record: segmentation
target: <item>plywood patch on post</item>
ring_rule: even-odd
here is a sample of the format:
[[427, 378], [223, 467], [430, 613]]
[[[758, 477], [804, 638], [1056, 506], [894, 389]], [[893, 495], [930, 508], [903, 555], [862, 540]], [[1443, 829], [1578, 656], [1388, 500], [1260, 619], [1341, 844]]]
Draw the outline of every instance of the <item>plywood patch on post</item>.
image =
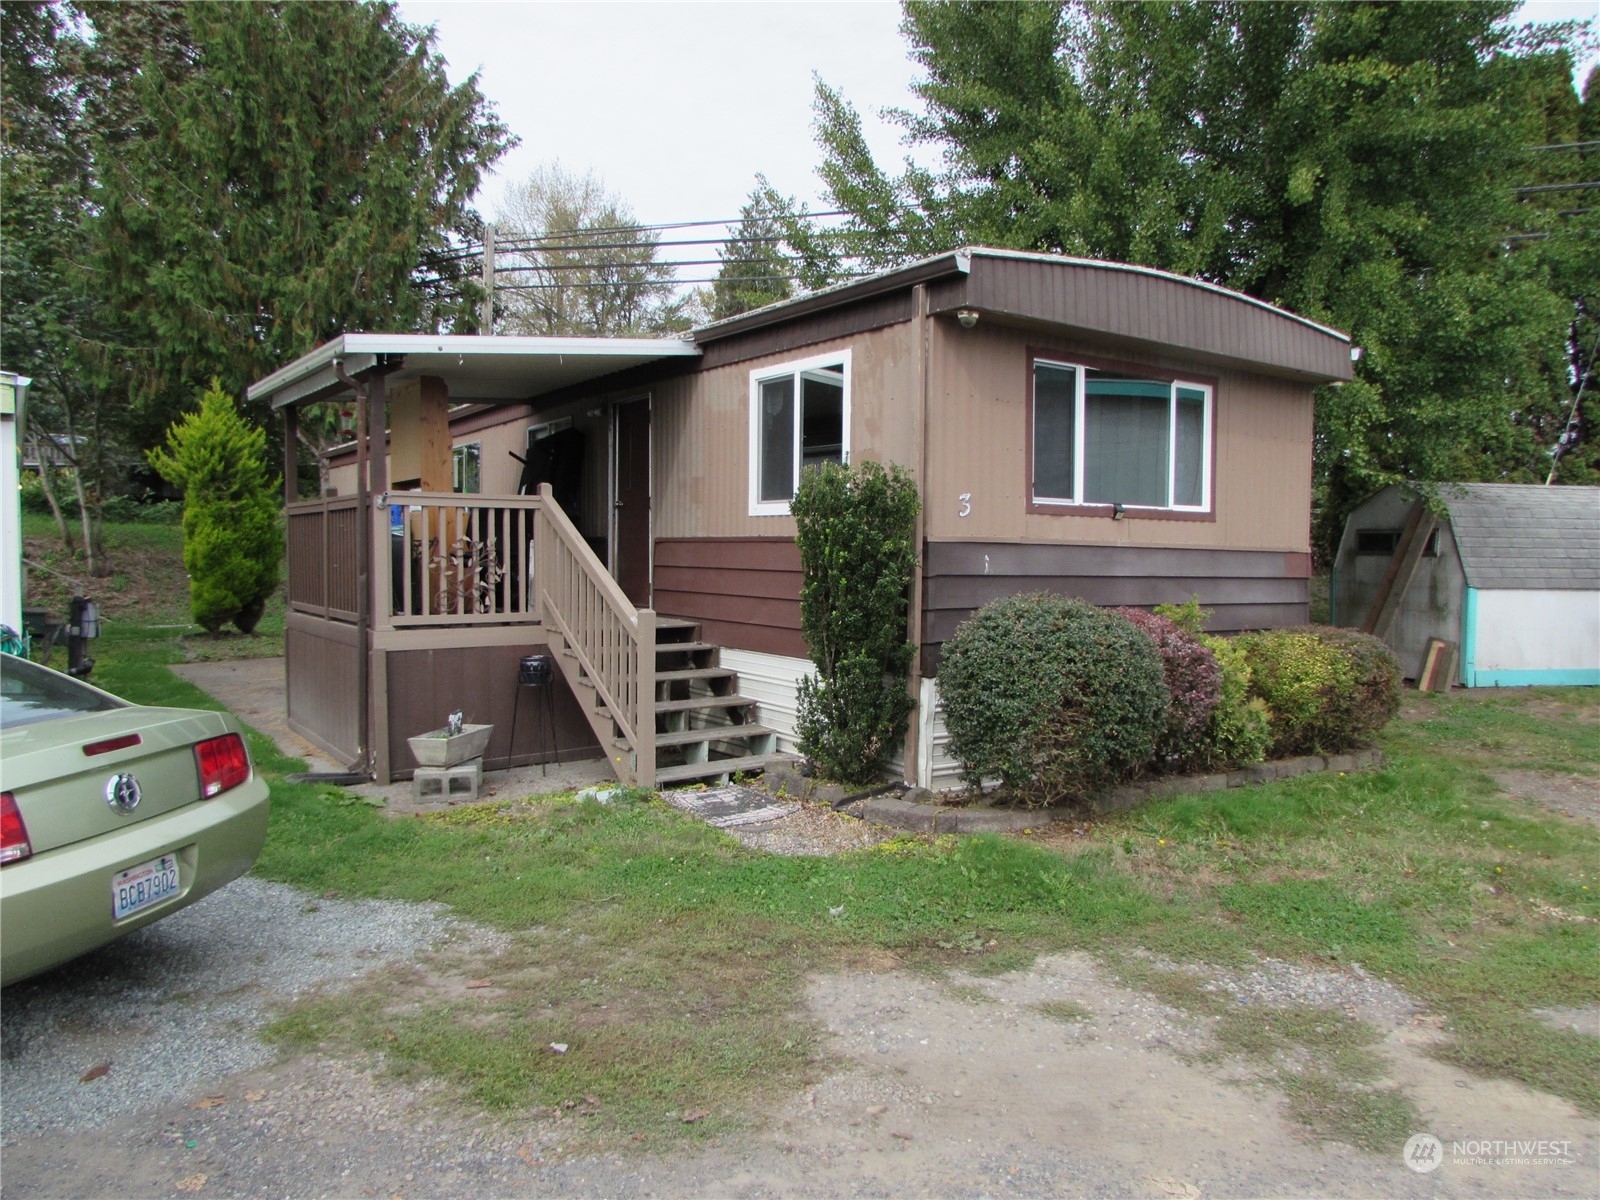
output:
[[391, 478], [395, 487], [413, 487], [426, 492], [449, 492], [453, 486], [448, 390], [443, 379], [432, 376], [421, 376], [395, 386], [390, 398]]

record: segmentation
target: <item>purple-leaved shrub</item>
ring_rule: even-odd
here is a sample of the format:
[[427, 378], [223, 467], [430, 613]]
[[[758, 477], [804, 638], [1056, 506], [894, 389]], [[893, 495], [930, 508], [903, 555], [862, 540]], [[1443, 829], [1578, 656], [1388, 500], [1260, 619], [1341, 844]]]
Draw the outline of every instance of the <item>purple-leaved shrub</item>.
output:
[[1178, 770], [1198, 763], [1205, 759], [1212, 716], [1221, 694], [1222, 672], [1213, 653], [1196, 637], [1169, 618], [1137, 608], [1124, 607], [1112, 610], [1132, 623], [1155, 644], [1162, 661], [1166, 685], [1170, 695], [1165, 726], [1157, 739], [1153, 763], [1160, 770]]

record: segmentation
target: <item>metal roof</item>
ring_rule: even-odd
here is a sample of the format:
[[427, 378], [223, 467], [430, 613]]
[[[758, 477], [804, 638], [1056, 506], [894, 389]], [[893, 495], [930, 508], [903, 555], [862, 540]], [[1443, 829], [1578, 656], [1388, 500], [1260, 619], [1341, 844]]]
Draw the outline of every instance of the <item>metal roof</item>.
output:
[[509, 336], [352, 333], [339, 336], [248, 387], [247, 396], [252, 400], [267, 398], [274, 409], [331, 398], [349, 391], [335, 375], [334, 364], [340, 361], [349, 376], [376, 365], [380, 358], [399, 360], [387, 378], [391, 385], [425, 374], [444, 378], [453, 401], [516, 402], [622, 370], [669, 358], [697, 358], [701, 352], [693, 343], [684, 339], [539, 337]]
[[1257, 298], [1203, 280], [1135, 264], [984, 247], [962, 247], [693, 329], [695, 342], [705, 345], [927, 283], [930, 311], [948, 313], [970, 308], [984, 319], [1050, 330], [1064, 330], [1172, 351], [1192, 352], [1204, 359], [1318, 383], [1353, 378], [1350, 336]]
[[1600, 487], [1478, 483], [1442, 485], [1440, 496], [1448, 508], [1452, 529], [1469, 586], [1483, 590], [1600, 590]]

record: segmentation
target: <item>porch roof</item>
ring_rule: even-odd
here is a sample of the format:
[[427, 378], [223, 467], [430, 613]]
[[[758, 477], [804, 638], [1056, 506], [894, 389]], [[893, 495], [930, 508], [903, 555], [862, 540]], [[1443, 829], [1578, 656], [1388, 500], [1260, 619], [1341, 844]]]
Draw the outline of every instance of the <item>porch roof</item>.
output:
[[454, 402], [514, 403], [636, 366], [670, 358], [697, 358], [702, 352], [692, 341], [681, 339], [348, 333], [337, 337], [251, 385], [247, 390], [249, 400], [268, 399], [273, 409], [333, 399], [350, 391], [336, 376], [336, 363], [351, 377], [384, 362], [391, 384], [423, 375], [442, 377]]

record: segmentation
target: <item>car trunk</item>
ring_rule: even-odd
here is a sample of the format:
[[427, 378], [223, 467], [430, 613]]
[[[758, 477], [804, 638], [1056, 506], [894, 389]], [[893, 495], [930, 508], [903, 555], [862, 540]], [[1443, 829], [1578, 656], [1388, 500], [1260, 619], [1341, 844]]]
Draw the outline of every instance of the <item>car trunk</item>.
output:
[[[8, 729], [0, 740], [0, 787], [14, 796], [35, 855], [108, 833], [200, 800], [199, 772], [193, 747], [196, 743], [228, 732], [220, 714], [132, 707]], [[140, 798], [132, 812], [116, 808], [108, 801], [108, 786], [118, 774], [131, 774], [137, 781]], [[139, 736], [137, 744], [86, 755], [85, 750], [132, 734]]]

